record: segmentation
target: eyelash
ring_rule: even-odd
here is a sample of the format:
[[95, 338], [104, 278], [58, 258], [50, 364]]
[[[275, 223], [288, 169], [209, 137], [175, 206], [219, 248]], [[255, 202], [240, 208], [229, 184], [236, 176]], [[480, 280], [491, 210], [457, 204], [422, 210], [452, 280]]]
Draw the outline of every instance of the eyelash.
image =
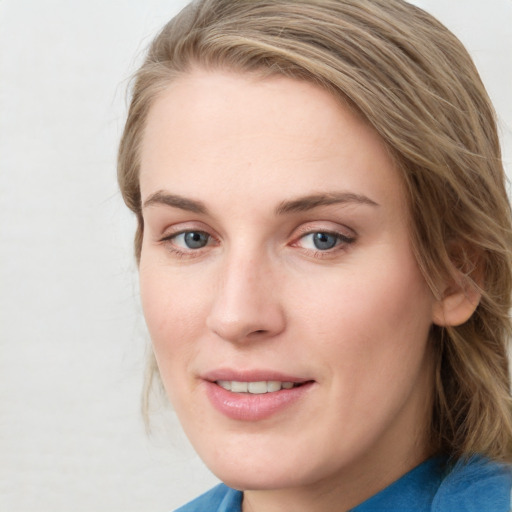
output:
[[[328, 229], [306, 229], [294, 240], [297, 240], [290, 245], [297, 246], [301, 249], [310, 253], [316, 258], [329, 258], [334, 256], [343, 251], [346, 251], [350, 245], [356, 241], [356, 237]], [[324, 250], [311, 248], [301, 248], [298, 244], [307, 237], [313, 235], [325, 235], [336, 239], [334, 246]]]
[[[186, 229], [188, 230], [183, 230], [167, 235], [160, 239], [160, 242], [164, 244], [169, 251], [180, 258], [185, 258], [187, 257], [192, 258], [200, 255], [203, 249], [211, 245], [211, 241], [215, 240], [214, 237], [204, 230], [196, 229]], [[206, 236], [208, 240], [205, 246], [196, 249], [190, 248], [181, 248], [175, 244], [176, 238], [182, 235], [186, 235], [188, 234], [197, 234]]]
[[[347, 235], [333, 230], [311, 229], [303, 229], [290, 245], [298, 248], [310, 254], [316, 258], [327, 258], [332, 257], [341, 251], [346, 251], [350, 245], [356, 241], [356, 237]], [[203, 252], [203, 250], [215, 243], [216, 239], [206, 231], [198, 229], [188, 229], [172, 233], [161, 238], [160, 242], [164, 244], [169, 251], [180, 258], [192, 258], [200, 256]], [[299, 243], [307, 237], [313, 235], [323, 235], [336, 238], [335, 245], [324, 250], [317, 248], [318, 249], [300, 247]], [[206, 245], [196, 248], [186, 248], [177, 246], [175, 242], [179, 236], [185, 236], [188, 234], [194, 234], [207, 237]], [[312, 243], [316, 245], [314, 241]]]

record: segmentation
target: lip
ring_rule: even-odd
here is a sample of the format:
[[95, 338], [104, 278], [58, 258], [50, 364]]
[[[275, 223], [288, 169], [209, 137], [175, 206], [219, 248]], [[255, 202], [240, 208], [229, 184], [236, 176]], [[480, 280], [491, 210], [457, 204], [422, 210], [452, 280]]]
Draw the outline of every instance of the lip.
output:
[[275, 381], [299, 383], [304, 383], [313, 380], [313, 379], [294, 376], [280, 372], [271, 370], [259, 370], [257, 369], [245, 370], [221, 369], [218, 369], [201, 374], [202, 379], [207, 381], [214, 382], [220, 380], [247, 382], [270, 381]]
[[[279, 372], [255, 370], [246, 371], [226, 370], [215, 370], [202, 376], [206, 394], [210, 402], [217, 411], [233, 420], [250, 422], [261, 421], [281, 412], [302, 399], [316, 383], [312, 380], [283, 374]], [[270, 381], [290, 382], [302, 385], [289, 389], [284, 389], [274, 392], [261, 394], [237, 393], [229, 391], [216, 384], [217, 380], [247, 382]]]

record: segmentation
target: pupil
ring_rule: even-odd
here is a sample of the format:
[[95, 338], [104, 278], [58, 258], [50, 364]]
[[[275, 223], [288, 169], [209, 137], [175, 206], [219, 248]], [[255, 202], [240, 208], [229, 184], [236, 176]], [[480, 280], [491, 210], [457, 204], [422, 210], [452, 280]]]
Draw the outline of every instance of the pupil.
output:
[[337, 237], [328, 233], [319, 232], [314, 234], [314, 238], [313, 239], [315, 247], [320, 250], [327, 250], [332, 248], [336, 246], [337, 241]]
[[196, 249], [201, 248], [207, 245], [208, 240], [208, 236], [204, 233], [198, 232], [189, 232], [185, 234], [185, 242], [188, 247], [192, 249]]

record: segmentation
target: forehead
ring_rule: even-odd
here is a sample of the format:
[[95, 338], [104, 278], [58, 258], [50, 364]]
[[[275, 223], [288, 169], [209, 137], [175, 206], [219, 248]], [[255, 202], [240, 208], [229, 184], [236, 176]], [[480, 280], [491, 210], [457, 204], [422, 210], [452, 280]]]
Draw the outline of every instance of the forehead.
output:
[[378, 188], [379, 195], [393, 193], [395, 201], [402, 193], [394, 162], [381, 138], [368, 124], [331, 94], [314, 84], [285, 77], [263, 78], [229, 72], [196, 70], [173, 81], [155, 100], [149, 112], [141, 149], [141, 189], [143, 197], [162, 188], [169, 188], [178, 193], [189, 193], [188, 187], [208, 184], [236, 186], [257, 196], [266, 185], [268, 194], [278, 191], [292, 196], [303, 194], [305, 189], [355, 189], [365, 186], [367, 194]]

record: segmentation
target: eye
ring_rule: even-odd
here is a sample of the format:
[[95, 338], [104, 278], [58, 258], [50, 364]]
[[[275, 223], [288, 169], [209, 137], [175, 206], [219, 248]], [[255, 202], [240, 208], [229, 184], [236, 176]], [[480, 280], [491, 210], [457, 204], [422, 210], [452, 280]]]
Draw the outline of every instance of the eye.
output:
[[176, 247], [183, 249], [195, 250], [200, 249], [208, 245], [211, 239], [210, 235], [204, 232], [200, 231], [185, 231], [165, 238], [165, 240], [171, 241]]
[[314, 251], [321, 251], [323, 252], [331, 250], [341, 245], [347, 245], [354, 242], [354, 238], [339, 233], [326, 231], [314, 231], [304, 235], [298, 240], [297, 245], [304, 249]]
[[302, 238], [308, 240], [308, 243], [313, 245], [315, 249], [320, 250], [328, 250], [334, 248], [339, 242], [339, 236], [330, 233], [322, 232], [314, 232]]

